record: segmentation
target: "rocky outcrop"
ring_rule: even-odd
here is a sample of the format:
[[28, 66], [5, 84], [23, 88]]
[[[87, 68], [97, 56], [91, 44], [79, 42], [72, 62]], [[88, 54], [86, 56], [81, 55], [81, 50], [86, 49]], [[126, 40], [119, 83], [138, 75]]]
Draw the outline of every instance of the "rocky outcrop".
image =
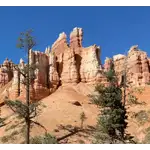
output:
[[119, 78], [120, 82], [121, 82], [124, 72], [128, 73], [127, 74], [127, 79], [129, 84], [135, 86], [144, 86], [148, 83], [150, 82], [150, 66], [149, 59], [146, 52], [143, 51], [139, 49], [137, 45], [133, 46], [129, 49], [127, 56], [119, 54], [120, 55], [115, 55], [113, 58], [115, 69], [116, 72]]
[[52, 52], [54, 52], [57, 57], [64, 52], [67, 47], [68, 49], [67, 38], [66, 40], [67, 37], [65, 33], [63, 32], [64, 33], [60, 33], [58, 38], [54, 43], [52, 46]]
[[95, 45], [86, 48], [82, 47], [83, 31], [81, 28], [74, 28], [72, 32], [70, 34], [70, 45], [68, 44], [66, 39], [67, 37], [65, 33], [61, 33], [56, 41], [53, 45], [52, 47], [52, 51], [56, 57], [56, 61], [58, 74], [60, 78], [61, 84], [62, 86], [70, 84], [76, 84], [80, 82], [86, 82], [84, 83], [94, 84], [95, 82], [102, 81], [103, 77], [101, 72], [102, 68], [100, 60], [100, 48]]
[[80, 74], [81, 82], [84, 82], [90, 84], [95, 84], [97, 82], [103, 82], [101, 81], [105, 78], [104, 77], [102, 74], [102, 67], [100, 61], [100, 48], [95, 45], [92, 46], [87, 48], [84, 48], [81, 54], [82, 60], [81, 58]]
[[[114, 64], [115, 70], [120, 82], [122, 81], [123, 73], [126, 68], [128, 80], [131, 84], [136, 86], [145, 85], [150, 81], [150, 60], [145, 52], [138, 49], [138, 46], [132, 46], [128, 52], [127, 56], [120, 54], [114, 56], [113, 59], [106, 58], [104, 66], [102, 67], [100, 56], [101, 50], [99, 46], [93, 45], [85, 48], [82, 46], [83, 32], [82, 28], [74, 28], [70, 35], [70, 43], [67, 43], [67, 36], [64, 32], [60, 34], [58, 38], [54, 43], [51, 48], [47, 47], [44, 52], [30, 50], [30, 96], [31, 100], [39, 100], [47, 96], [55, 91], [58, 87], [63, 86], [72, 86], [77, 84], [82, 83], [90, 85], [99, 83], [103, 83], [107, 85], [107, 81], [104, 76], [104, 72], [108, 71], [113, 62]], [[9, 87], [6, 91], [7, 95], [12, 99], [20, 98], [21, 99], [25, 99], [26, 87], [26, 81], [24, 75], [20, 72], [25, 71], [26, 67], [25, 63], [21, 58], [18, 65], [14, 65], [21, 69], [16, 70], [13, 63], [7, 59], [6, 59], [0, 68], [0, 88], [4, 87], [8, 83], [11, 81], [11, 85]]]
[[[43, 52], [30, 50], [30, 66], [32, 67], [30, 70], [30, 95], [32, 100], [38, 100], [43, 98], [54, 92], [59, 86], [68, 86], [75, 85], [81, 82], [88, 84], [94, 84], [97, 82], [105, 82], [105, 79], [101, 72], [103, 72], [102, 67], [100, 60], [100, 48], [95, 45], [86, 48], [82, 47], [83, 30], [80, 28], [74, 28], [70, 35], [70, 44], [67, 43], [67, 36], [64, 32], [60, 34], [57, 40], [53, 44], [51, 50], [49, 46], [46, 48], [44, 54]], [[1, 83], [2, 87], [5, 81], [7, 83], [12, 79], [12, 84], [8, 91], [9, 93], [9, 97], [13, 99], [18, 97], [19, 98], [24, 99], [26, 95], [25, 96], [26, 90], [26, 82], [25, 78], [22, 73], [15, 69], [16, 68], [11, 68], [12, 76], [9, 76], [7, 71], [7, 77], [4, 82], [3, 77], [0, 80], [3, 84]], [[25, 70], [26, 66], [25, 62], [21, 58], [19, 65], [16, 66], [22, 71]], [[3, 66], [9, 66], [7, 59]]]
[[109, 70], [113, 62], [112, 58], [110, 58], [106, 57], [104, 65], [104, 72], [110, 71]]
[[63, 61], [62, 67], [63, 65], [61, 76], [61, 83], [64, 87], [64, 85], [73, 84], [77, 84], [79, 82], [79, 78], [78, 74], [77, 69], [75, 58], [75, 54], [73, 50], [73, 49], [68, 48], [64, 51], [63, 56], [62, 62]]
[[138, 49], [138, 46], [134, 46], [136, 47], [132, 47], [129, 51], [128, 56], [128, 61], [129, 75], [131, 80], [131, 84], [132, 83], [137, 86], [144, 85], [149, 82], [150, 82], [150, 75], [149, 62], [148, 58], [147, 53], [143, 51]]
[[54, 53], [49, 51], [49, 55], [48, 53], [49, 59], [49, 70], [48, 68], [49, 72], [49, 76], [48, 80], [49, 84], [47, 85], [49, 85], [50, 93], [53, 93], [57, 88], [59, 84], [60, 80], [57, 70], [56, 58], [54, 54]]
[[83, 32], [82, 28], [76, 28], [78, 27], [74, 28], [72, 32], [70, 34], [70, 46], [75, 52], [75, 54], [80, 54], [82, 46]]
[[2, 88], [4, 86], [12, 79], [13, 75], [13, 70], [12, 66], [13, 64], [11, 60], [9, 61], [6, 57], [6, 60], [2, 63], [4, 64], [0, 65], [0, 88]]
[[125, 68], [126, 64], [126, 56], [121, 54], [120, 54], [113, 56], [113, 58], [114, 67], [117, 77], [118, 75], [118, 81], [119, 79], [118, 83], [120, 84], [122, 80], [122, 75], [124, 74], [124, 70], [128, 70]]

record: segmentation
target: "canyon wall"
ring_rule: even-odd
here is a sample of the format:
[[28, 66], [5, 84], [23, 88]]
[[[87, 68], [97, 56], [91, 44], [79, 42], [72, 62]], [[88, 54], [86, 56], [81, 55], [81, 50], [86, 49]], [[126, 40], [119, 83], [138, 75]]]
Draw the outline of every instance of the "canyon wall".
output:
[[[106, 79], [102, 73], [103, 72], [102, 65], [100, 59], [100, 47], [93, 45], [85, 48], [82, 46], [83, 32], [82, 28], [74, 28], [70, 35], [70, 43], [67, 43], [67, 36], [64, 32], [60, 34], [58, 38], [54, 43], [51, 48], [47, 47], [44, 52], [30, 50], [30, 65], [32, 68], [30, 71], [30, 79], [31, 77], [30, 86], [30, 92], [31, 100], [39, 100], [47, 96], [52, 93], [60, 86], [67, 86], [76, 85], [81, 82], [88, 84], [94, 84], [100, 82], [106, 83]], [[3, 87], [11, 81], [11, 87], [3, 92], [8, 98], [13, 99], [19, 98], [21, 99], [25, 99], [26, 82], [24, 77], [22, 73], [17, 70], [13, 67], [13, 63], [7, 59], [3, 63], [0, 68], [0, 87]], [[20, 58], [20, 62], [17, 66], [21, 70], [25, 70], [26, 65], [24, 61]]]
[[[148, 58], [147, 53], [139, 49], [138, 50], [138, 46], [132, 46], [129, 50], [127, 56], [120, 54], [113, 56], [113, 58], [106, 58], [104, 66], [102, 66], [100, 58], [101, 50], [99, 46], [93, 45], [85, 48], [82, 46], [83, 32], [82, 28], [74, 28], [70, 35], [70, 43], [67, 43], [67, 36], [64, 32], [60, 34], [58, 38], [54, 43], [51, 48], [47, 47], [44, 52], [30, 50], [30, 67], [31, 65], [30, 74], [30, 97], [32, 101], [41, 99], [56, 91], [58, 87], [62, 86], [72, 86], [76, 85], [81, 82], [90, 85], [95, 85], [99, 83], [107, 84], [107, 81], [103, 73], [109, 70], [112, 63], [114, 64], [115, 70], [119, 80], [119, 84], [122, 81], [124, 72], [126, 71], [129, 84], [136, 86], [144, 86], [150, 82], [150, 58]], [[25, 99], [26, 85], [24, 74], [18, 70], [25, 71], [26, 65], [25, 63], [21, 58], [19, 64], [16, 65], [15, 66], [11, 60], [6, 59], [0, 67], [0, 89], [4, 97], [11, 99]], [[4, 87], [9, 84], [9, 89]], [[18, 66], [19, 70], [16, 69]]]
[[[145, 85], [150, 83], [150, 62], [146, 52], [139, 49], [137, 45], [133, 45], [129, 50], [127, 55], [118, 54], [113, 57], [113, 61], [115, 69], [115, 71], [119, 79], [119, 82], [121, 82], [124, 74], [126, 71], [127, 77], [127, 81], [130, 85], [138, 87], [139, 86], [145, 86]], [[108, 66], [109, 62], [106, 58], [105, 65], [106, 66]], [[108, 67], [104, 67], [106, 68]]]

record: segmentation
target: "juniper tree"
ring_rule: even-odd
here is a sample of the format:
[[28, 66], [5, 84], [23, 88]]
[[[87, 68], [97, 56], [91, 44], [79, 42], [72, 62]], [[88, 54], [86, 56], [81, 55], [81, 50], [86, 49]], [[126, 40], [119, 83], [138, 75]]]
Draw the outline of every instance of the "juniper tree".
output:
[[[109, 144], [116, 143], [125, 143], [127, 139], [127, 135], [125, 132], [125, 130], [127, 126], [127, 121], [126, 123], [127, 115], [126, 110], [122, 102], [122, 91], [120, 87], [118, 86], [117, 81], [118, 81], [114, 70], [114, 65], [112, 64], [109, 71], [104, 73], [109, 83], [109, 85], [105, 87], [104, 85], [97, 85], [95, 89], [95, 90], [97, 93], [96, 95], [92, 95], [90, 96], [93, 103], [97, 103], [95, 104], [98, 105], [100, 110], [100, 113], [98, 117], [97, 127], [97, 131], [95, 137], [95, 142], [93, 143], [111, 143]], [[129, 135], [128, 138], [129, 140]]]

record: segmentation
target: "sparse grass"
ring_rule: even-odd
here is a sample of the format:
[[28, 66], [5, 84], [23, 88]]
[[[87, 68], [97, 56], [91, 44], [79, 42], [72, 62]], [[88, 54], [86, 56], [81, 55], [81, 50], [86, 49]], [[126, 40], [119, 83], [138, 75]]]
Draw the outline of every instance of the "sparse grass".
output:
[[24, 130], [26, 128], [26, 124], [23, 124], [22, 126], [22, 130]]
[[15, 125], [16, 124], [20, 122], [17, 120], [14, 121]]
[[130, 95], [129, 93], [128, 97], [128, 101], [129, 105], [134, 105], [132, 104], [139, 105], [145, 105], [147, 103], [143, 102], [139, 102], [137, 97], [133, 95]]
[[136, 137], [134, 137], [133, 140], [134, 140], [136, 144], [140, 144], [139, 139]]
[[150, 132], [150, 127], [149, 127], [144, 131], [149, 132]]
[[19, 131], [16, 130], [12, 132], [10, 136], [14, 136], [19, 134]]
[[149, 116], [147, 112], [144, 110], [142, 110], [134, 114], [134, 116], [139, 124], [142, 125], [146, 123], [148, 120], [149, 122]]
[[25, 144], [25, 141], [23, 141], [19, 144]]
[[146, 112], [149, 114], [150, 114], [150, 109]]
[[3, 143], [7, 143], [9, 140], [9, 135], [8, 135], [1, 137], [2, 144]]
[[73, 126], [69, 124], [65, 126], [68, 128], [72, 128]]
[[148, 85], [150, 85], [150, 82], [145, 83]]
[[85, 144], [85, 142], [83, 140], [79, 140], [79, 144]]
[[25, 124], [21, 127], [20, 131], [23, 137], [25, 137], [26, 125]]
[[6, 136], [1, 137], [1, 142], [4, 143], [9, 143], [7, 142], [16, 140], [15, 134], [16, 135], [20, 133], [15, 131], [13, 132], [9, 135], [4, 135]]
[[150, 133], [148, 132], [145, 137], [144, 141], [141, 143], [146, 144], [150, 144]]
[[20, 120], [23, 118], [18, 115], [15, 117]]
[[0, 127], [6, 124], [4, 122], [5, 120], [5, 118], [1, 118], [0, 116]]
[[31, 138], [31, 139], [30, 143], [33, 144], [58, 144], [58, 142], [56, 138], [48, 133], [48, 134], [43, 135], [45, 136], [38, 136]]
[[20, 127], [24, 122], [24, 120], [19, 122], [20, 121], [16, 120], [13, 122], [16, 123], [10, 126], [5, 129], [6, 132], [17, 127]]
[[32, 140], [30, 142], [33, 144], [42, 144], [40, 135], [39, 137], [37, 136], [30, 139]]
[[17, 126], [18, 125], [14, 124], [9, 127], [5, 129], [6, 132], [17, 127]]
[[142, 144], [150, 144], [150, 127], [149, 127], [144, 130], [145, 136], [144, 141], [143, 139]]
[[44, 104], [42, 104], [42, 107], [44, 108], [48, 107]]
[[16, 136], [9, 135], [11, 136], [9, 137], [11, 141], [15, 141], [16, 140]]
[[142, 94], [145, 89], [146, 88], [140, 87], [136, 87], [138, 88], [132, 88], [131, 91], [127, 94], [128, 100], [128, 104], [131, 105], [133, 104], [138, 105], [145, 105], [146, 103], [142, 101], [142, 102], [137, 101], [139, 100], [134, 94], [134, 93], [138, 94]]

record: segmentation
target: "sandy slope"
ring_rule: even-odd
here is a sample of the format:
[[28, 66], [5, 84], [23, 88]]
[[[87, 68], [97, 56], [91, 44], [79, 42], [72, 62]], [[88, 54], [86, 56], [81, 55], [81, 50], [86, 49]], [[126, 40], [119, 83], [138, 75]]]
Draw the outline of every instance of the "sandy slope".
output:
[[[98, 110], [96, 106], [90, 103], [88, 96], [85, 96], [88, 94], [94, 89], [84, 84], [79, 84], [79, 85], [72, 87], [63, 87], [65, 88], [60, 87], [56, 92], [45, 98], [41, 101], [41, 102], [46, 106], [42, 108], [42, 113], [35, 120], [39, 122], [46, 128], [47, 132], [49, 132], [59, 137], [69, 133], [68, 131], [57, 128], [61, 125], [67, 126], [68, 125], [76, 126], [80, 126], [80, 113], [84, 111], [87, 117], [87, 119], [85, 122], [85, 127], [92, 126], [96, 125], [96, 120], [98, 112]], [[144, 105], [140, 105], [126, 106], [128, 107], [129, 117], [129, 121], [128, 132], [135, 136], [141, 140], [143, 140], [145, 135], [144, 129], [145, 129], [150, 126], [150, 125], [148, 121], [143, 125], [139, 125], [136, 121], [135, 119], [131, 118], [133, 112], [138, 112], [141, 110], [150, 110], [150, 103], [149, 99], [150, 95], [150, 87], [146, 87], [145, 91], [140, 95], [136, 95], [138, 96], [140, 100], [144, 101], [148, 104]], [[12, 130], [16, 130], [17, 128], [19, 131], [19, 125], [13, 129], [9, 130], [6, 132], [5, 130], [9, 127], [16, 122], [18, 122], [15, 118], [15, 116], [12, 116], [11, 117], [12, 113], [6, 106], [2, 106], [2, 116], [10, 116], [8, 120], [7, 118], [8, 125], [2, 128], [0, 128], [0, 137], [4, 136], [5, 135], [11, 134]], [[70, 137], [67, 142], [70, 143], [79, 143], [79, 140], [83, 140], [86, 143], [90, 143], [92, 139], [92, 132], [88, 133], [77, 134]], [[32, 136], [39, 135], [43, 134], [45, 131], [44, 129], [38, 126], [34, 126], [31, 131]], [[18, 138], [14, 141], [7, 142], [10, 143], [17, 143], [22, 141], [22, 138], [19, 136], [16, 137]], [[72, 104], [74, 101], [78, 101], [81, 105], [82, 106], [77, 106]], [[55, 129], [59, 129], [56, 133]]]
[[[97, 112], [97, 107], [92, 104], [90, 104], [90, 102], [87, 96], [84, 95], [89, 94], [92, 89], [85, 86], [86, 85], [81, 84], [81, 85], [74, 86], [73, 88], [69, 87], [61, 87], [54, 93], [47, 97], [42, 100], [42, 104], [45, 106], [42, 108], [42, 112], [40, 116], [36, 118], [36, 121], [40, 122], [47, 130], [47, 132], [53, 133], [59, 137], [63, 135], [69, 133], [65, 131], [54, 132], [54, 129], [57, 129], [59, 125], [65, 125], [63, 126], [69, 125], [76, 126], [80, 126], [80, 112], [84, 112], [87, 117], [87, 119], [85, 122], [85, 126], [87, 125], [92, 126], [96, 124], [96, 118], [98, 111]], [[43, 134], [45, 130], [39, 127], [35, 126], [32, 130], [32, 135], [38, 135]], [[5, 105], [2, 109], [2, 115], [6, 116], [11, 115], [11, 110], [7, 111], [8, 109]], [[4, 126], [6, 127], [0, 129], [0, 136], [4, 136], [4, 131], [7, 126]], [[81, 105], [82, 106], [78, 106], [71, 104], [76, 101], [78, 101]], [[16, 120], [9, 118], [7, 122], [11, 121], [13, 122]], [[75, 141], [71, 141], [76, 144], [76, 139], [75, 137]], [[90, 141], [85, 139], [86, 143]], [[83, 91], [83, 88], [87, 90]], [[8, 133], [10, 131], [7, 131], [7, 135]]]

